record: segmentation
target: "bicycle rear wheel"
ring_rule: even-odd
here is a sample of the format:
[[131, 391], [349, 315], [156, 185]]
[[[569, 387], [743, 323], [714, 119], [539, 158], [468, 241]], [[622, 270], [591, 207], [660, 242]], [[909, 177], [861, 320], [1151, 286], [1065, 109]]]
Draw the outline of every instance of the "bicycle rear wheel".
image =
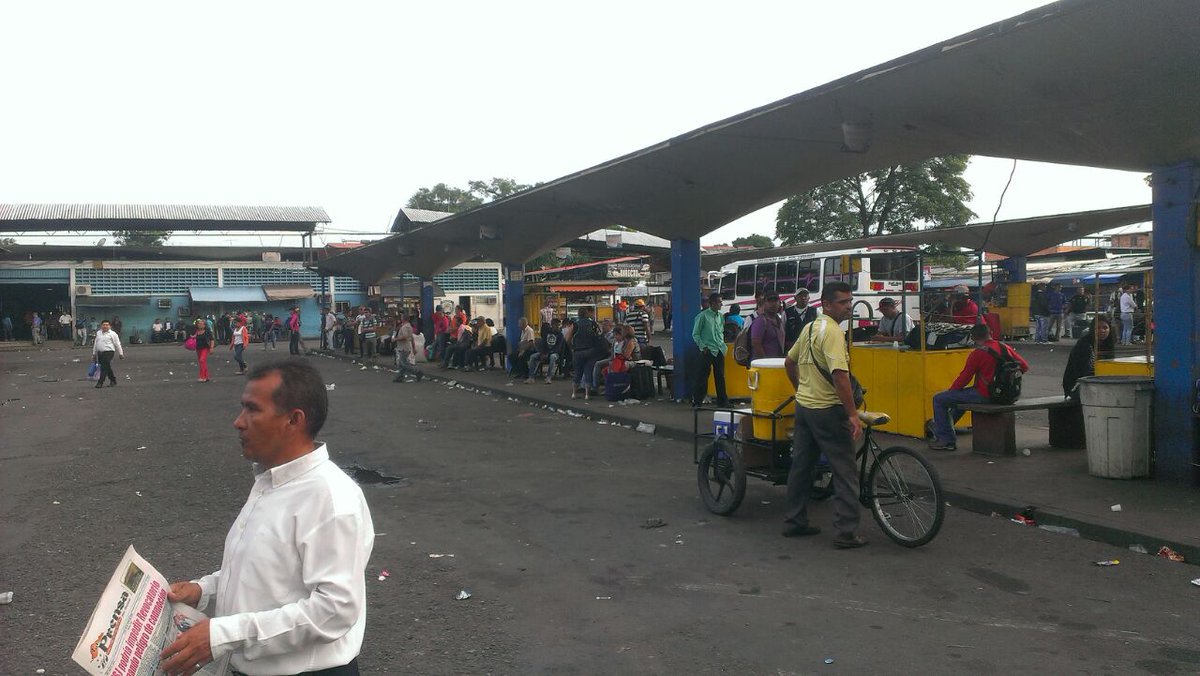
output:
[[734, 512], [741, 504], [746, 494], [746, 475], [744, 466], [740, 457], [729, 442], [723, 439], [717, 439], [704, 449], [698, 461], [697, 476], [700, 495], [707, 509], [715, 514], [728, 515]]
[[935, 468], [916, 452], [906, 447], [894, 446], [883, 450], [872, 464], [867, 477], [867, 488], [870, 492], [868, 504], [876, 521], [887, 536], [898, 544], [907, 547], [917, 547], [928, 543], [938, 534], [944, 518], [945, 502], [939, 476]]

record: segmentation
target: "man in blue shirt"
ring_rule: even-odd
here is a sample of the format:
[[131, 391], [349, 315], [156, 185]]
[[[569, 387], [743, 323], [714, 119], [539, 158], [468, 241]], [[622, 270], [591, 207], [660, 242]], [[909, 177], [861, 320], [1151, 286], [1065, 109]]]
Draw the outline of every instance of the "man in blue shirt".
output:
[[1061, 289], [1061, 284], [1055, 283], [1050, 286], [1050, 291], [1046, 293], [1046, 298], [1049, 314], [1048, 339], [1056, 342], [1060, 339], [1062, 331], [1062, 323], [1063, 315], [1066, 305], [1065, 297]]

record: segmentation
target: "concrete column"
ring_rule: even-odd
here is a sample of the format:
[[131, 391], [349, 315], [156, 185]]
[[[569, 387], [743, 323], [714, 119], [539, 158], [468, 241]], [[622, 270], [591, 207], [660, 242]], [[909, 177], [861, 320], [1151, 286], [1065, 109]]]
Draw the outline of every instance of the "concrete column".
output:
[[673, 355], [675, 370], [673, 380], [672, 394], [675, 399], [682, 399], [691, 395], [687, 391], [687, 377], [688, 355], [693, 348], [692, 327], [699, 312], [700, 290], [700, 245], [698, 240], [676, 239], [671, 241], [671, 259], [672, 281], [671, 291]]
[[1153, 294], [1155, 329], [1155, 417], [1156, 479], [1192, 485], [1200, 481], [1197, 469], [1197, 419], [1191, 408], [1196, 396], [1195, 383], [1200, 374], [1200, 345], [1197, 341], [1198, 305], [1200, 298], [1200, 253], [1195, 199], [1200, 187], [1200, 163], [1191, 161], [1171, 166], [1155, 168], [1152, 177], [1153, 201]]
[[434, 310], [434, 289], [432, 280], [427, 278], [421, 278], [421, 313], [423, 322], [422, 331], [426, 338], [427, 344], [434, 339], [434, 322], [433, 318]]
[[510, 263], [504, 265], [505, 281], [503, 297], [504, 309], [503, 317], [504, 331], [508, 347], [510, 351], [518, 344], [520, 335], [518, 320], [524, 315], [524, 280], [523, 263]]

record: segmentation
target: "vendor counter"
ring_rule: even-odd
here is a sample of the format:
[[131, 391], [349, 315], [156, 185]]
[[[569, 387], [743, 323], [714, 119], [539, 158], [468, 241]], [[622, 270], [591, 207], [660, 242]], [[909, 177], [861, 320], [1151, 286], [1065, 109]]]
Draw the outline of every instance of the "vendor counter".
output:
[[1154, 358], [1146, 355], [1140, 355], [1104, 360], [1096, 360], [1095, 365], [1095, 376], [1123, 375], [1146, 376], [1154, 377]]
[[[855, 343], [850, 348], [851, 370], [866, 391], [866, 410], [888, 413], [892, 421], [878, 428], [883, 431], [915, 437], [924, 438], [924, 422], [933, 417], [932, 397], [937, 393], [948, 388], [962, 370], [972, 349], [963, 349], [920, 351], [885, 343]], [[970, 426], [969, 412], [959, 421], [958, 426]]]
[[[726, 344], [726, 351], [724, 357], [724, 373], [726, 389], [726, 394], [729, 399], [751, 399], [751, 394], [748, 384], [748, 368], [737, 363], [734, 358], [734, 346], [731, 342]], [[716, 397], [715, 381], [714, 377], [710, 372], [708, 384], [707, 395], [711, 397]]]

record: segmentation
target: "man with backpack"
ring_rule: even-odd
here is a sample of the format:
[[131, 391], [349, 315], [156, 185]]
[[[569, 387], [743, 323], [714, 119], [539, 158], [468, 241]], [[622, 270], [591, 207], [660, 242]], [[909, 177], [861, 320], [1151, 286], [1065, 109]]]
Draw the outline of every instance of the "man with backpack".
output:
[[[971, 328], [971, 336], [976, 346], [969, 356], [963, 369], [948, 390], [940, 392], [933, 397], [934, 417], [932, 423], [932, 438], [929, 444], [930, 450], [945, 451], [956, 451], [956, 440], [954, 424], [965, 413], [957, 408], [958, 404], [971, 403], [1012, 404], [1020, 395], [1020, 376], [1029, 370], [1029, 365], [1012, 347], [991, 338], [987, 324], [978, 324]], [[973, 378], [975, 382], [968, 387]]]

